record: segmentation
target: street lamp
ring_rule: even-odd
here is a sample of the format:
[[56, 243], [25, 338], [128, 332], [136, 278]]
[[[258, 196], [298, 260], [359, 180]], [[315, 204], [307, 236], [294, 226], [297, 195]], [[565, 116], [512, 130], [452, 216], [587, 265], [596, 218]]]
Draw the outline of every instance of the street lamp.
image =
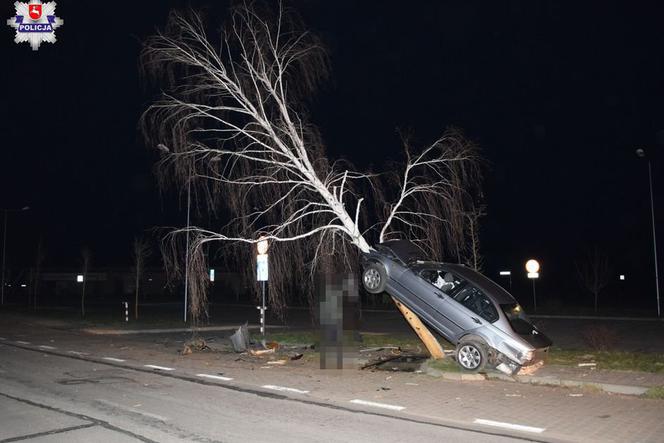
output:
[[6, 252], [6, 245], [7, 223], [7, 217], [9, 212], [20, 212], [29, 210], [31, 208], [29, 206], [25, 206], [20, 209], [3, 209], [4, 215], [3, 243], [2, 260], [1, 278], [0, 301], [0, 305], [4, 305], [5, 278]]
[[525, 266], [528, 274], [527, 273], [528, 278], [532, 280], [534, 308], [535, 313], [537, 310], [536, 294], [535, 283], [536, 280], [539, 276], [540, 265], [538, 261], [534, 259], [531, 259], [527, 261]]
[[659, 281], [658, 274], [657, 252], [656, 239], [656, 232], [655, 223], [654, 206], [653, 183], [652, 175], [651, 160], [646, 157], [645, 149], [639, 148], [635, 152], [639, 158], [646, 158], [648, 161], [648, 166], [649, 186], [650, 194], [651, 216], [652, 229], [655, 272], [656, 293], [657, 309], [657, 316], [661, 318], [660, 303]]

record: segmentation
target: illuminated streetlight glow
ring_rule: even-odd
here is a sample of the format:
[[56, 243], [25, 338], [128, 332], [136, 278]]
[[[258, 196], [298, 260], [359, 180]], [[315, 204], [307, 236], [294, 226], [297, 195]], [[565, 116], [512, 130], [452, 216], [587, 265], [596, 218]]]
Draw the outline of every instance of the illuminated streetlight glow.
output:
[[540, 269], [540, 265], [538, 261], [534, 259], [529, 259], [526, 263], [525, 267], [528, 273], [538, 273]]
[[620, 274], [622, 275], [619, 275], [619, 279], [622, 281], [626, 280], [625, 279], [625, 275], [624, 274]]
[[511, 271], [500, 271], [499, 275], [504, 276], [509, 276], [511, 275]]
[[84, 276], [82, 274], [78, 274], [76, 277], [76, 281], [79, 283], [82, 283], [84, 280]]
[[215, 269], [211, 268], [209, 271], [209, 278], [211, 282], [214, 282], [215, 280]]

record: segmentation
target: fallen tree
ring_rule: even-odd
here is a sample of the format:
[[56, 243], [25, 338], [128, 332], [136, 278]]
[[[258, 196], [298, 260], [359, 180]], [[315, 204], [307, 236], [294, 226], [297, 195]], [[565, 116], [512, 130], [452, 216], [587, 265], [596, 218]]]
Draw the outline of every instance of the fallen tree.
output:
[[[416, 152], [405, 143], [405, 160], [399, 168], [383, 174], [359, 171], [346, 161], [328, 159], [317, 127], [307, 119], [306, 102], [327, 74], [327, 57], [317, 37], [306, 31], [295, 13], [280, 6], [277, 12], [245, 3], [232, 10], [229, 21], [223, 26], [219, 42], [209, 38], [201, 15], [172, 12], [166, 29], [146, 40], [141, 56], [143, 70], [162, 85], [164, 93], [143, 115], [142, 124], [149, 145], [158, 147], [163, 155], [157, 169], [163, 184], [194, 185], [198, 210], [223, 211], [230, 221], [218, 230], [199, 226], [172, 230], [169, 235], [170, 265], [177, 273], [181, 268], [179, 234], [191, 235], [188, 253], [190, 310], [193, 317], [205, 316], [205, 260], [202, 247], [214, 241], [232, 245], [235, 259], [250, 262], [254, 254], [249, 246], [264, 238], [271, 242], [271, 306], [278, 311], [284, 306], [285, 293], [296, 268], [301, 272], [303, 262], [311, 277], [318, 268], [348, 268], [356, 265], [356, 254], [369, 252], [372, 240], [382, 241], [400, 237], [410, 238], [435, 257], [441, 257], [443, 245], [458, 254], [465, 242], [464, 215], [480, 184], [477, 149], [456, 130], [448, 130], [436, 142]], [[295, 283], [305, 285], [312, 279], [300, 279]]]

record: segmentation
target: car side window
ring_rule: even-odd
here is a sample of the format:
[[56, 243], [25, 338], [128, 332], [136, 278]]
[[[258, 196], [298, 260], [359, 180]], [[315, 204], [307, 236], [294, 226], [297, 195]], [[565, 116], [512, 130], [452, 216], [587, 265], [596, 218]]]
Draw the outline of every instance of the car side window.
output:
[[447, 295], [452, 296], [455, 292], [459, 290], [467, 283], [462, 279], [452, 274], [441, 269], [431, 268], [422, 270], [419, 275], [422, 278]]
[[492, 323], [498, 320], [499, 316], [496, 308], [489, 298], [480, 290], [474, 286], [468, 285], [458, 292], [454, 297], [455, 300], [485, 320]]

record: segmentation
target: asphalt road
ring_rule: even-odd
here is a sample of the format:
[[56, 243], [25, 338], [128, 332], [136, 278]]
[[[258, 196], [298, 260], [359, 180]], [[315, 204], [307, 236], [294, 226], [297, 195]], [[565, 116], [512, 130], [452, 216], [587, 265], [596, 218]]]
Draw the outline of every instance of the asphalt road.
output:
[[323, 406], [295, 401], [277, 395], [273, 397], [216, 386], [208, 386], [160, 374], [132, 370], [0, 344], [0, 378], [0, 442], [20, 441], [41, 442], [120, 442], [153, 441], [157, 442], [194, 441], [201, 442], [232, 441], [317, 441], [334, 442], [362, 441], [399, 442], [406, 441], [489, 442], [516, 441], [512, 439], [470, 430], [457, 429], [330, 406]]

